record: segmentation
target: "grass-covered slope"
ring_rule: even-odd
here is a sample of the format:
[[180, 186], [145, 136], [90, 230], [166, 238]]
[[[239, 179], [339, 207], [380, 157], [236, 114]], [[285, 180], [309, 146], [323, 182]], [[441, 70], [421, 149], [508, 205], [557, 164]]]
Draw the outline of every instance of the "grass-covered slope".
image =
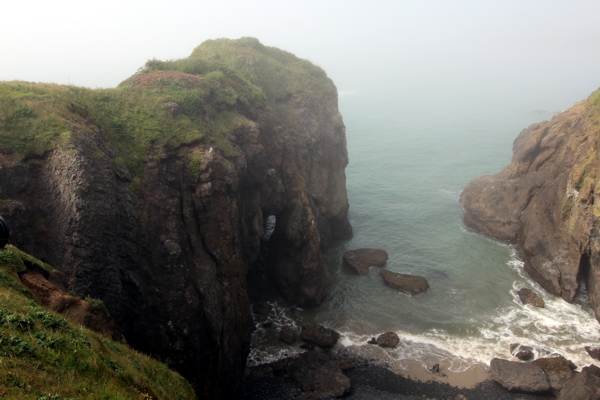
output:
[[0, 153], [11, 155], [15, 161], [34, 161], [47, 151], [59, 145], [67, 145], [82, 124], [91, 125], [106, 132], [108, 138], [118, 151], [114, 159], [115, 164], [127, 166], [134, 177], [138, 175], [152, 147], [166, 144], [176, 147], [181, 144], [200, 141], [220, 149], [226, 157], [236, 155], [227, 137], [235, 130], [250, 121], [246, 117], [259, 121], [266, 103], [274, 104], [303, 92], [314, 98], [336, 98], [336, 87], [322, 69], [285, 51], [263, 45], [254, 38], [242, 38], [237, 40], [221, 39], [207, 41], [196, 48], [188, 58], [168, 61], [151, 60], [134, 75], [113, 89], [92, 89], [62, 85], [22, 82], [0, 82]]
[[0, 251], [0, 399], [173, 399], [194, 399], [195, 395], [190, 385], [179, 375], [160, 363], [131, 349], [126, 345], [109, 340], [83, 327], [74, 325], [59, 315], [46, 310], [34, 301], [30, 293], [20, 282], [18, 272], [24, 270], [23, 259], [33, 262], [46, 269], [50, 267], [10, 245]]

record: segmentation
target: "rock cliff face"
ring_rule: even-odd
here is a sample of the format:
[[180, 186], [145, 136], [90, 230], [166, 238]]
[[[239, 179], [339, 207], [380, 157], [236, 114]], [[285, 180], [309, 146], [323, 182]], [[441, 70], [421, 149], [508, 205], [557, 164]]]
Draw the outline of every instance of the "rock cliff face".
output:
[[[127, 157], [122, 145], [124, 134], [89, 111], [64, 113], [70, 125], [71, 140], [25, 162], [16, 162], [8, 150], [0, 155], [0, 213], [11, 223], [13, 243], [65, 273], [71, 290], [103, 300], [130, 345], [163, 361], [182, 373], [195, 387], [199, 398], [233, 398], [238, 395], [251, 332], [251, 319], [246, 284], [247, 269], [259, 256], [264, 219], [275, 214], [276, 226], [271, 245], [270, 270], [285, 297], [301, 305], [316, 305], [326, 296], [332, 272], [322, 257], [322, 250], [334, 240], [350, 237], [344, 168], [348, 164], [344, 125], [337, 109], [335, 87], [319, 68], [321, 82], [327, 89], [326, 95], [317, 95], [304, 87], [276, 96], [261, 84], [259, 73], [239, 80], [233, 60], [224, 71], [211, 72], [217, 81], [184, 72], [167, 73], [149, 68], [126, 81], [126, 90], [140, 90], [144, 96], [152, 96], [147, 83], [179, 88], [190, 82], [213, 85], [220, 90], [235, 79], [235, 89], [250, 87], [265, 94], [253, 104], [239, 97], [215, 98], [209, 96], [221, 93], [215, 89], [196, 105], [204, 114], [196, 116], [186, 104], [169, 103], [164, 109], [174, 121], [187, 117], [203, 129], [216, 130], [216, 121], [229, 129], [214, 142], [206, 137], [176, 142], [151, 141], [135, 171], [117, 159]], [[287, 53], [261, 45], [255, 40], [220, 43], [215, 54], [249, 51], [254, 61], [276, 57], [281, 65], [304, 62]], [[194, 87], [185, 86], [186, 96], [194, 93]]]
[[598, 158], [599, 118], [599, 93], [596, 92], [587, 100], [545, 122], [535, 124], [524, 130], [515, 141], [513, 147], [513, 158], [511, 164], [494, 176], [484, 176], [473, 181], [463, 191], [459, 200], [465, 209], [464, 221], [467, 226], [486, 235], [515, 244], [524, 262], [526, 272], [547, 291], [569, 302], [573, 301], [582, 284], [586, 284], [591, 304], [595, 312], [596, 318], [600, 320], [600, 203], [597, 199], [600, 192], [600, 163]]

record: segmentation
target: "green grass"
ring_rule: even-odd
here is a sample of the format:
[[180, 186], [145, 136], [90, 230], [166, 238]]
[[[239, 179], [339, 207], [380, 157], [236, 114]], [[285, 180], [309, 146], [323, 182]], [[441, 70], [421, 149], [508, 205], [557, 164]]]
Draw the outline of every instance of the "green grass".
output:
[[51, 268], [45, 264], [11, 246], [0, 250], [0, 398], [9, 399], [194, 399], [195, 395], [190, 385], [179, 375], [160, 363], [131, 349], [126, 345], [109, 340], [83, 327], [74, 325], [59, 315], [46, 310], [35, 302], [25, 287], [20, 282], [16, 272], [23, 267], [23, 259], [27, 259], [43, 267]]
[[[336, 96], [336, 88], [322, 69], [285, 51], [263, 45], [254, 38], [243, 38], [238, 40], [220, 39], [206, 41], [196, 48], [188, 58], [168, 61], [149, 60], [145, 67], [113, 89], [96, 89], [50, 84], [22, 82], [0, 82], [0, 150], [12, 156], [14, 160], [35, 163], [48, 151], [58, 146], [67, 146], [81, 135], [101, 128], [118, 151], [112, 162], [129, 169], [133, 177], [139, 177], [148, 156], [159, 147], [167, 144], [173, 148], [189, 143], [201, 142], [221, 150], [226, 157], [235, 157], [237, 152], [228, 139], [232, 133], [249, 122], [242, 114], [259, 120], [267, 104], [278, 105], [277, 114], [284, 117], [282, 122], [290, 132], [296, 123], [291, 110], [281, 109], [282, 100], [299, 99], [298, 94], [303, 93], [316, 100]], [[167, 103], [174, 102], [180, 106], [180, 113], [172, 116]], [[94, 158], [103, 158], [99, 152]]]

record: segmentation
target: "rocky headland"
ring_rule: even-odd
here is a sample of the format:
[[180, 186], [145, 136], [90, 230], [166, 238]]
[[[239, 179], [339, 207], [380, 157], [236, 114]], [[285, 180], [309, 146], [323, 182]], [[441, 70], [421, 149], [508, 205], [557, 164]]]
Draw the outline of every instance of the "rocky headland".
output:
[[460, 197], [460, 202], [465, 208], [464, 222], [469, 227], [478, 232], [515, 245], [524, 263], [524, 270], [548, 292], [571, 303], [583, 285], [587, 288], [591, 305], [598, 320], [600, 320], [600, 202], [596, 199], [600, 192], [599, 183], [600, 161], [598, 157], [598, 141], [600, 108], [600, 92], [595, 92], [586, 100], [555, 116], [551, 120], [533, 124], [522, 132], [514, 142], [512, 162], [495, 176], [484, 176], [473, 181], [465, 188]]
[[125, 339], [133, 347], [162, 361], [181, 373], [193, 385], [199, 398], [239, 398], [252, 327], [246, 276], [260, 255], [265, 219], [274, 215], [277, 223], [270, 239], [267, 270], [284, 297], [301, 306], [318, 305], [327, 295], [333, 272], [321, 253], [333, 241], [351, 237], [352, 231], [347, 219], [348, 204], [344, 170], [348, 162], [344, 124], [337, 108], [337, 90], [323, 70], [286, 52], [260, 44], [255, 38], [203, 42], [187, 59], [168, 61], [150, 60], [145, 67], [114, 89], [92, 89], [22, 82], [1, 82], [0, 92], [0, 214], [9, 222], [13, 232], [11, 243], [59, 269], [66, 278], [66, 290], [103, 301]]

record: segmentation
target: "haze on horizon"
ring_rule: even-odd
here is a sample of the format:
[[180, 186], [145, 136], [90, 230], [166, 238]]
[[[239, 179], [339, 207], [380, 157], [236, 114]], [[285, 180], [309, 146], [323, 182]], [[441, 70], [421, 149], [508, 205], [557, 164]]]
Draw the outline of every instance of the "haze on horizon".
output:
[[584, 98], [600, 86], [600, 2], [587, 0], [563, 1], [404, 1], [309, 1], [290, 3], [272, 0], [211, 2], [182, 0], [170, 2], [109, 0], [97, 3], [63, 0], [52, 1], [26, 1], [5, 3], [0, 18], [0, 80], [19, 80], [68, 84], [90, 87], [113, 87], [131, 75], [150, 58], [174, 59], [187, 57], [196, 46], [208, 39], [250, 36], [258, 38], [263, 44], [287, 50], [322, 67], [333, 80], [342, 96], [351, 94], [398, 96], [406, 101], [443, 103], [510, 101], [532, 109], [561, 110]]

